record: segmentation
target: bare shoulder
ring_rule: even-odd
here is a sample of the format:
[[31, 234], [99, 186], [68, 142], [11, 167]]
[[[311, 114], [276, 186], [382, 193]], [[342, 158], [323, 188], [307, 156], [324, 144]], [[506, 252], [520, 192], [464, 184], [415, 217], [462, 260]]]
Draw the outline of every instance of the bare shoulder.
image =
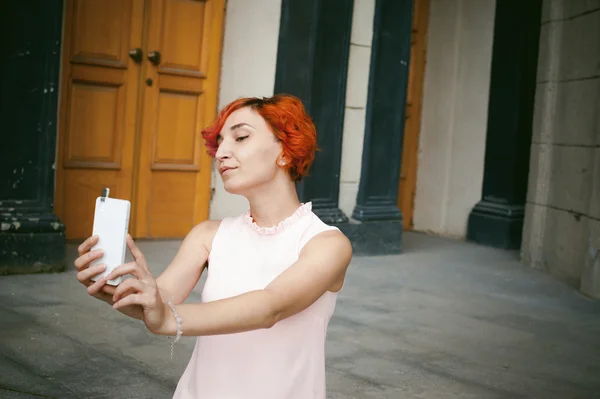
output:
[[213, 240], [218, 230], [222, 220], [206, 220], [193, 227], [188, 236], [195, 242], [201, 242], [208, 252], [210, 252], [212, 245]]
[[312, 238], [308, 242], [301, 251], [299, 258], [306, 264], [316, 266], [321, 270], [334, 276], [328, 288], [330, 292], [339, 292], [343, 286], [347, 270], [352, 259], [353, 251], [351, 242], [342, 232], [336, 229], [332, 229], [317, 234]]
[[335, 257], [341, 260], [341, 264], [347, 265], [351, 261], [353, 249], [350, 240], [340, 231], [336, 229], [327, 230], [317, 234], [309, 240], [302, 250], [303, 253], [310, 256], [314, 255], [318, 256]]

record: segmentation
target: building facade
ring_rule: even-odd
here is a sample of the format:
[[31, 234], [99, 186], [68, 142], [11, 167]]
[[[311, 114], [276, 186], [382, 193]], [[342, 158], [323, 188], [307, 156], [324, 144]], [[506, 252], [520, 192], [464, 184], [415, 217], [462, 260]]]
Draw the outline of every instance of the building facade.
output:
[[226, 193], [197, 133], [229, 102], [244, 96], [265, 96], [285, 92], [300, 96], [316, 123], [321, 149], [307, 179], [297, 186], [302, 201], [312, 201], [315, 212], [327, 222], [338, 225], [352, 239], [356, 254], [402, 253], [402, 231], [413, 230], [509, 249], [520, 249], [523, 263], [546, 270], [589, 296], [600, 297], [600, 130], [596, 110], [600, 104], [599, 43], [600, 2], [589, 0], [539, 0], [530, 2], [483, 0], [260, 0], [214, 0], [186, 2], [171, 0], [117, 0], [105, 1], [83, 0], [43, 1], [47, 18], [29, 16], [25, 5], [6, 5], [7, 24], [28, 33], [12, 40], [2, 94], [21, 100], [1, 111], [8, 123], [0, 201], [0, 263], [7, 272], [64, 268], [64, 241], [84, 239], [91, 231], [94, 199], [105, 185], [114, 196], [132, 200], [131, 232], [138, 238], [180, 238], [197, 222], [239, 214], [248, 208], [246, 199]]
[[525, 264], [547, 271], [592, 297], [600, 298], [600, 120], [598, 113], [600, 106], [600, 1], [546, 1], [543, 8], [539, 58], [536, 82], [536, 93], [530, 168], [521, 254]]

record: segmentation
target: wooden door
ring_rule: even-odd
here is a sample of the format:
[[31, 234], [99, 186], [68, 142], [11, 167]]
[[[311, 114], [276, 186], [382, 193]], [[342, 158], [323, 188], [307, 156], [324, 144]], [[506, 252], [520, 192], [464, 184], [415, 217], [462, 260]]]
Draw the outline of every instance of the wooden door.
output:
[[208, 218], [208, 206], [210, 199], [210, 181], [211, 161], [206, 153], [200, 131], [215, 118], [220, 55], [222, 23], [224, 7], [223, 1], [153, 0], [149, 9], [148, 54], [154, 61], [148, 59], [144, 78], [146, 89], [144, 98], [139, 177], [137, 181], [137, 197], [134, 232], [137, 236], [150, 237], [182, 237], [196, 224]]
[[58, 153], [55, 212], [65, 224], [67, 239], [87, 238], [92, 232], [94, 202], [103, 187], [110, 187], [112, 197], [128, 199], [133, 203], [129, 229], [134, 237], [183, 237], [194, 225], [207, 218], [210, 195], [210, 159], [206, 154], [200, 134], [201, 129], [215, 117], [216, 111], [224, 0], [66, 0], [66, 10]]
[[429, 15], [429, 0], [414, 0], [413, 9], [411, 41], [411, 56], [409, 70], [409, 79], [406, 108], [401, 170], [399, 184], [398, 206], [402, 212], [404, 229], [411, 230], [413, 226], [414, 200], [416, 188], [420, 125], [423, 90], [423, 84], [426, 60], [427, 31]]
[[100, 194], [102, 187], [109, 187], [113, 196], [132, 200], [132, 179], [134, 168], [134, 144], [136, 125], [136, 108], [139, 84], [140, 65], [130, 58], [129, 50], [142, 47], [142, 36], [144, 0], [67, 0], [63, 46], [58, 147], [56, 174], [55, 212], [65, 225], [67, 238], [83, 238], [91, 236], [95, 198]]

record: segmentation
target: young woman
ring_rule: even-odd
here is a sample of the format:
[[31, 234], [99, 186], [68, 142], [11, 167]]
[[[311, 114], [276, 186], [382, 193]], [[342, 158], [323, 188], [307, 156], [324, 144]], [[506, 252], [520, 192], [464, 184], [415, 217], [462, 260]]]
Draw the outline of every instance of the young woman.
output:
[[[97, 241], [96, 237], [89, 238], [79, 248], [79, 257], [75, 262], [79, 281], [86, 286], [89, 294], [108, 303], [126, 315], [142, 320], [151, 333], [178, 337], [182, 335], [198, 337], [188, 365], [177, 386], [174, 398], [229, 399], [325, 399], [325, 341], [327, 328], [352, 255], [351, 242], [335, 227], [326, 225], [311, 211], [311, 202], [300, 204], [294, 184], [307, 174], [316, 148], [316, 130], [301, 102], [293, 96], [279, 95], [270, 98], [247, 98], [234, 101], [222, 110], [214, 124], [202, 132], [207, 147], [215, 162], [227, 192], [248, 198], [250, 209], [243, 214], [218, 221], [206, 221], [194, 227], [186, 237], [173, 261], [157, 279], [153, 277], [143, 256], [130, 236], [126, 241], [135, 260], [116, 269], [107, 277], [94, 282], [89, 279], [105, 270], [103, 265], [88, 266], [92, 261], [102, 256], [102, 250], [90, 251]], [[202, 294], [202, 303], [183, 304], [205, 269], [208, 274]], [[132, 275], [117, 287], [106, 285], [106, 280], [125, 275]]]

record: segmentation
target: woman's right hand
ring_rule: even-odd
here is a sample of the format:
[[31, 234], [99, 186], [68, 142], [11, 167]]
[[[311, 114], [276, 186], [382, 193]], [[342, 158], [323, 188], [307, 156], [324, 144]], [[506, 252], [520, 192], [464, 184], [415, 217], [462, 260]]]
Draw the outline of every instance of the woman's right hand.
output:
[[90, 263], [103, 256], [103, 252], [100, 248], [91, 252], [91, 248], [98, 242], [98, 236], [92, 236], [83, 242], [78, 248], [79, 257], [75, 260], [74, 265], [78, 271], [77, 278], [87, 289], [88, 293], [92, 296], [105, 302], [112, 306], [114, 302], [112, 298], [116, 288], [106, 284], [106, 280], [104, 277], [99, 279], [95, 282], [90, 279], [106, 270], [106, 265], [101, 264], [97, 264], [90, 267]]
[[[104, 276], [95, 282], [90, 279], [101, 273], [105, 270], [106, 266], [102, 264], [89, 265], [95, 260], [103, 256], [103, 252], [100, 248], [91, 252], [91, 248], [98, 242], [98, 236], [92, 236], [83, 242], [78, 248], [79, 257], [75, 260], [74, 265], [78, 271], [77, 278], [87, 289], [88, 294], [107, 303], [112, 306], [114, 303], [113, 296], [117, 287], [106, 284], [107, 280]], [[137, 305], [131, 305], [117, 309], [122, 313], [128, 316], [136, 319], [143, 320], [143, 311], [141, 307]], [[127, 296], [130, 293], [125, 293], [123, 297]]]

